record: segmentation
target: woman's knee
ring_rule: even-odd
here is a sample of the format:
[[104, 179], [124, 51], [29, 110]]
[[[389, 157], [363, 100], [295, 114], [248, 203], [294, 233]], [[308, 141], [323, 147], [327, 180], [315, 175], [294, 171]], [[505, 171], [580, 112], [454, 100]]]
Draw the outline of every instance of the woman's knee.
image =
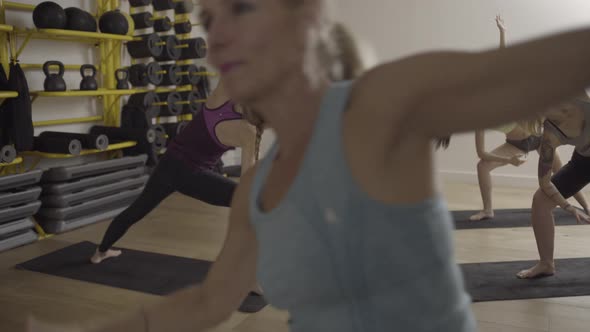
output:
[[540, 187], [535, 193], [533, 197], [533, 200], [532, 204], [533, 208], [550, 210], [554, 209], [557, 205]]
[[478, 172], [484, 172], [488, 173], [490, 172], [501, 165], [500, 163], [483, 160], [480, 160], [477, 165]]

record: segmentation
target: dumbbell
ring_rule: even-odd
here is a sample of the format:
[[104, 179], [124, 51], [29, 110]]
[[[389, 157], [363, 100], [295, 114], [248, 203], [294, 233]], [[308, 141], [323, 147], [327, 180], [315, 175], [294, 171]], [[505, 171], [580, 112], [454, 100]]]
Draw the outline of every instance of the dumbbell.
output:
[[202, 76], [197, 85], [197, 89], [201, 92], [201, 96], [205, 98], [207, 98], [210, 92], [210, 85], [209, 76], [211, 76], [212, 75], [205, 70], [207, 70], [206, 68], [201, 66], [202, 67], [197, 67], [199, 68], [199, 72]]
[[172, 23], [170, 19], [166, 16], [154, 16], [149, 12], [143, 12], [141, 13], [132, 14], [131, 16], [134, 22], [136, 29], [143, 29], [153, 27], [155, 31], [160, 32], [164, 32], [169, 31], [172, 27]]
[[122, 128], [118, 127], [98, 126], [93, 126], [90, 130], [90, 134], [95, 135], [105, 135], [114, 142], [121, 141], [135, 141], [139, 143], [143, 142], [151, 144], [155, 141], [156, 135], [154, 129], [150, 128], [146, 129], [136, 128]]
[[192, 25], [190, 21], [186, 21], [182, 22], [176, 22], [174, 25], [174, 29], [176, 34], [187, 34], [191, 32], [192, 30]]
[[160, 103], [161, 106], [160, 111], [160, 116], [175, 116], [181, 114], [183, 110], [184, 105], [188, 105], [190, 101], [183, 101], [180, 93], [176, 92], [170, 92], [168, 93], [162, 93], [158, 94], [158, 98], [162, 101], [165, 101]]
[[180, 83], [177, 85], [197, 85], [199, 82], [202, 76], [199, 72], [199, 68], [195, 65], [183, 65], [185, 66], [180, 66], [180, 70], [178, 74], [180, 78]]
[[182, 54], [182, 48], [185, 48], [187, 46], [179, 45], [179, 41], [176, 36], [172, 35], [167, 35], [165, 36], [160, 36], [161, 39], [165, 46], [161, 55], [153, 57], [155, 60], [160, 62], [165, 61], [174, 61], [179, 60]]
[[147, 118], [153, 118], [158, 116], [160, 112], [160, 106], [163, 105], [158, 96], [155, 92], [149, 91], [149, 92], [133, 94], [130, 96], [127, 103], [129, 104], [143, 109], [146, 114]]
[[0, 147], [0, 163], [9, 163], [13, 162], [16, 158], [17, 154], [16, 149], [11, 145], [5, 145]]
[[168, 123], [162, 124], [162, 125], [166, 131], [169, 141], [173, 139], [184, 130], [184, 128], [188, 125], [189, 121], [180, 121], [182, 122], [172, 123]]
[[152, 0], [129, 0], [129, 3], [131, 7], [136, 7], [147, 6], [152, 4]]
[[154, 18], [151, 12], [142, 12], [140, 13], [131, 14], [131, 16], [133, 20], [135, 25], [135, 29], [143, 29], [153, 27], [154, 23]]
[[[192, 0], [153, 0], [153, 3], [152, 3], [154, 10], [158, 11], [162, 11], [174, 9], [178, 6], [178, 4], [182, 3], [186, 1], [188, 2], [192, 2]], [[193, 4], [192, 3], [187, 5], [187, 6], [191, 6]], [[192, 11], [192, 6], [191, 9]]]
[[205, 58], [207, 54], [207, 45], [205, 39], [200, 37], [195, 38], [185, 39], [180, 40], [180, 45], [177, 47], [183, 50], [178, 60], [197, 59]]
[[178, 73], [180, 72], [180, 68], [173, 64], [160, 65], [154, 61], [148, 64], [136, 64], [129, 67], [129, 77], [132, 85], [140, 87], [144, 87], [150, 84], [158, 86], [167, 86], [180, 84], [181, 78]]
[[163, 53], [166, 43], [161, 40], [160, 36], [155, 33], [147, 34], [148, 35], [137, 36], [137, 39], [132, 41], [127, 42], [126, 47], [131, 57], [136, 58], [140, 58], [155, 57], [159, 56]]
[[181, 71], [181, 67], [176, 65], [177, 64], [165, 64], [161, 66], [162, 70], [162, 71], [166, 72], [163, 77], [162, 82], [161, 80], [160, 86], [181, 85], [182, 79], [183, 77], [180, 75]]
[[153, 122], [152, 119], [156, 114], [154, 113], [150, 114], [146, 113], [145, 108], [141, 105], [126, 104], [122, 107], [121, 114], [121, 128], [135, 128], [146, 129], [150, 128]]
[[176, 2], [176, 6], [174, 7], [175, 13], [176, 14], [183, 14], [190, 13], [193, 11], [194, 7], [192, 0], [184, 0], [186, 1], [182, 1]]
[[156, 85], [160, 85], [164, 78], [164, 74], [168, 74], [157, 62], [151, 62], [147, 64], [136, 64], [129, 67], [129, 81], [133, 86], [140, 87], [144, 87], [150, 84]]
[[80, 155], [82, 149], [82, 145], [80, 141], [75, 139], [60, 138], [48, 137], [34, 137], [34, 149], [37, 151], [49, 153], [69, 154], [72, 155]]
[[43, 139], [48, 138], [53, 138], [71, 140], [76, 140], [80, 141], [82, 148], [87, 149], [95, 149], [103, 151], [107, 149], [109, 145], [109, 141], [107, 136], [105, 135], [81, 134], [79, 133], [57, 132], [53, 131], [44, 131], [38, 136]]
[[188, 102], [182, 104], [183, 106], [181, 114], [191, 114], [195, 115], [199, 113], [202, 109], [202, 107], [206, 100], [199, 91], [186, 91], [181, 93], [180, 91], [181, 99]]
[[171, 30], [173, 26], [173, 24], [171, 20], [166, 15], [165, 17], [159, 18], [155, 20], [154, 19], [154, 23], [153, 27], [156, 32], [166, 32]]
[[180, 49], [188, 46], [178, 45], [178, 40], [175, 35], [160, 36], [154, 33], [150, 34], [136, 36], [137, 40], [132, 41], [127, 43], [127, 49], [130, 55], [134, 58], [140, 58], [153, 57], [158, 61], [174, 61], [179, 59], [182, 53]]
[[164, 127], [160, 125], [155, 125], [151, 127], [155, 132], [155, 139], [153, 145], [153, 146], [158, 152], [166, 147], [167, 143], [167, 136], [166, 131]]

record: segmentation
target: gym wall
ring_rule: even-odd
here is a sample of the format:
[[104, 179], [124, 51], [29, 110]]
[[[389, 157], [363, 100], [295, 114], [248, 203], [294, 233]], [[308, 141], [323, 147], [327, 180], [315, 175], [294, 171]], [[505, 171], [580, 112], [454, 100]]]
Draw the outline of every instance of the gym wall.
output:
[[[448, 49], [474, 51], [499, 47], [499, 33], [494, 20], [496, 14], [501, 14], [507, 26], [507, 45], [557, 31], [590, 25], [590, 2], [586, 0], [568, 0], [564, 1], [544, 0], [477, 0], [447, 0], [443, 1], [421, 0], [372, 0], [367, 2], [351, 0], [337, 0], [336, 17], [345, 23], [362, 38], [374, 46], [379, 62], [390, 60], [425, 51], [436, 49]], [[446, 151], [438, 153], [438, 167], [443, 177], [477, 184], [476, 168], [477, 160], [474, 135], [470, 133], [453, 137], [450, 148]], [[538, 155], [534, 152], [528, 155], [529, 162], [518, 168], [509, 166], [498, 169], [493, 173], [495, 183], [505, 185], [538, 187], [536, 177]], [[504, 142], [503, 134], [489, 131], [486, 135], [486, 147], [489, 151]], [[569, 160], [573, 149], [569, 147], [562, 147], [558, 149], [563, 162]]]

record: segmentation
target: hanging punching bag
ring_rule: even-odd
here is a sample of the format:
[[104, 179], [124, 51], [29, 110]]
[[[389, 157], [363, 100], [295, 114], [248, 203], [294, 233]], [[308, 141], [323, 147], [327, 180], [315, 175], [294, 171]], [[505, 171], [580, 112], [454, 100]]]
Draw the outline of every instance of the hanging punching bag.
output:
[[4, 110], [8, 119], [8, 134], [17, 152], [32, 150], [33, 146], [34, 131], [33, 130], [32, 115], [31, 100], [28, 85], [23, 71], [18, 63], [11, 63], [10, 68], [10, 72], [8, 82], [8, 89], [18, 93], [18, 97], [8, 99], [4, 104]]

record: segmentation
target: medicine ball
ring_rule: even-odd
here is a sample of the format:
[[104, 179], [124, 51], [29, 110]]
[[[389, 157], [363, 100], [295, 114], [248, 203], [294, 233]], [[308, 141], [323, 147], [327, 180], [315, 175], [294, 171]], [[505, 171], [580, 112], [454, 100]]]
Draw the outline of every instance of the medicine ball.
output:
[[126, 35], [129, 30], [129, 25], [126, 17], [118, 10], [115, 10], [104, 13], [99, 20], [99, 28], [102, 33], [106, 33], [122, 35]]
[[128, 24], [128, 31], [126, 35], [131, 36], [133, 36], [135, 31], [135, 23], [132, 18], [129, 14], [125, 12], [121, 12], [122, 15], [125, 16], [126, 19]]
[[97, 32], [97, 24], [95, 18], [89, 13], [85, 11], [75, 7], [70, 7], [65, 9], [65, 12], [67, 19], [66, 29], [71, 30], [93, 32]]
[[67, 19], [66, 14], [62, 7], [56, 3], [49, 1], [44, 2], [36, 6], [33, 12], [33, 21], [35, 25], [38, 29], [65, 29], [67, 23]]

